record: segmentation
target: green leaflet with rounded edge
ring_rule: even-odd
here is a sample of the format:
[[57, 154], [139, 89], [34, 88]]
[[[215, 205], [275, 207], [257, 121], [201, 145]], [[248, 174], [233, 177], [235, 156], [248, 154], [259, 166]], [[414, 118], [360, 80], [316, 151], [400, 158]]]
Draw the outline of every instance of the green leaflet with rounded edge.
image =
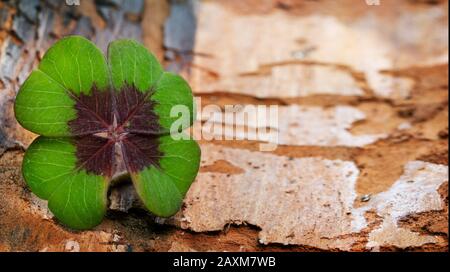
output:
[[74, 108], [75, 103], [70, 92], [76, 95], [82, 92], [86, 94], [90, 92], [92, 85], [95, 83], [100, 90], [106, 89], [109, 84], [108, 68], [105, 58], [100, 50], [90, 41], [80, 36], [71, 36], [62, 39], [55, 43], [45, 54], [37, 70], [33, 71], [29, 77], [21, 87], [17, 95], [15, 105], [15, 114], [18, 121], [23, 127], [35, 133], [46, 136], [70, 136], [70, 130], [68, 126], [68, 122], [76, 117], [76, 112]]
[[168, 135], [160, 138], [160, 149], [164, 154], [160, 161], [160, 169], [152, 166], [143, 170], [138, 173], [130, 173], [137, 192], [147, 208], [156, 215], [163, 217], [168, 217], [176, 213], [180, 208], [185, 195], [196, 176], [199, 168], [200, 160], [200, 149], [197, 143], [193, 140], [174, 140]]
[[75, 147], [70, 138], [51, 138], [40, 136], [31, 144], [26, 153], [23, 162], [22, 171], [27, 184], [38, 197], [48, 200], [48, 205], [53, 214], [64, 224], [75, 229], [84, 229], [91, 228], [99, 224], [103, 219], [106, 209], [107, 198], [106, 197], [109, 180], [105, 177], [88, 174], [82, 170], [76, 169]]

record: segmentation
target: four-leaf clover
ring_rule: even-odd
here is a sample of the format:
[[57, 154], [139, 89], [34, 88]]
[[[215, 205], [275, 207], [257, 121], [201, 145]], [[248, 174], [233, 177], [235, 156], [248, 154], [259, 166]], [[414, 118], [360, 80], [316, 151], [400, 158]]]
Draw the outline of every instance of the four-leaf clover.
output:
[[[81, 36], [71, 36], [60, 40], [47, 51], [38, 68], [33, 71], [21, 87], [15, 101], [15, 112], [17, 120], [24, 128], [41, 135], [29, 147], [24, 157], [22, 169], [26, 183], [37, 196], [48, 201], [50, 210], [64, 224], [74, 229], [86, 229], [94, 227], [101, 222], [107, 207], [107, 191], [112, 178], [122, 166], [128, 171], [138, 194], [148, 210], [159, 216], [167, 217], [177, 212], [188, 189], [198, 171], [201, 151], [195, 141], [188, 139], [174, 140], [170, 134], [171, 126], [180, 118], [187, 118], [179, 130], [191, 126], [194, 118], [192, 91], [188, 84], [180, 76], [165, 72], [154, 56], [143, 46], [132, 40], [118, 40], [111, 43], [108, 48], [107, 61], [97, 46]], [[189, 109], [190, 116], [172, 116], [171, 109], [176, 105], [183, 105]]]

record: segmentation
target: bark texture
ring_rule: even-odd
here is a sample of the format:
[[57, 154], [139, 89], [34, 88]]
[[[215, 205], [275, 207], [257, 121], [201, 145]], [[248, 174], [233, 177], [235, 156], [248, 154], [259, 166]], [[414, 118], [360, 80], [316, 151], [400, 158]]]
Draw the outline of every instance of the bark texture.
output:
[[[0, 197], [0, 251], [399, 251], [448, 251], [448, 1], [380, 1], [380, 6], [369, 6], [364, 1], [240, 0], [216, 1], [100, 0], [96, 1], [80, 0], [79, 7], [51, 0], [39, 1], [0, 1]], [[271, 152], [260, 152], [260, 145], [271, 139], [266, 135], [244, 134], [260, 127], [257, 121], [242, 122], [233, 127], [242, 140], [226, 141], [203, 126], [210, 116], [200, 112], [193, 132], [216, 137], [213, 141], [201, 140], [202, 163], [199, 175], [189, 191], [181, 212], [169, 219], [156, 218], [144, 211], [128, 179], [111, 187], [109, 211], [102, 224], [90, 231], [74, 232], [58, 224], [44, 202], [34, 196], [25, 185], [20, 171], [23, 152], [36, 136], [20, 127], [14, 119], [13, 104], [18, 88], [46, 51], [58, 39], [71, 33], [88, 37], [104, 51], [110, 41], [122, 37], [133, 38], [142, 42], [172, 71], [180, 73], [188, 80], [203, 105], [241, 105], [235, 109], [239, 115], [245, 105], [279, 105], [278, 133], [280, 145]], [[219, 118], [211, 122], [224, 127], [224, 135], [233, 124]]]

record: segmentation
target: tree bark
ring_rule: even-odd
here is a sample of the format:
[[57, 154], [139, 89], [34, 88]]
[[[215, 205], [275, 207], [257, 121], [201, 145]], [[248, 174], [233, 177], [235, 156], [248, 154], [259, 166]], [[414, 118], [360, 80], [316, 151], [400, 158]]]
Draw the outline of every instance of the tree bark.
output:
[[[448, 251], [448, 58], [448, 1], [381, 1], [380, 6], [367, 6], [364, 1], [247, 0], [213, 1], [114, 0], [80, 1], [80, 5], [68, 5], [55, 0], [11, 0], [0, 2], [0, 198], [0, 251], [360, 251]], [[202, 159], [200, 173], [186, 196], [183, 207], [177, 215], [168, 219], [154, 217], [144, 209], [127, 177], [110, 188], [108, 213], [102, 224], [90, 231], [74, 232], [60, 225], [53, 217], [46, 204], [29, 191], [21, 175], [21, 162], [26, 148], [36, 136], [20, 127], [14, 118], [13, 103], [19, 87], [54, 42], [66, 35], [82, 35], [90, 39], [104, 51], [110, 41], [120, 38], [133, 38], [143, 43], [168, 69], [185, 77], [203, 106], [214, 104], [224, 110], [226, 105], [277, 105], [279, 144], [275, 150], [264, 153], [259, 147], [266, 139], [255, 134], [231, 141], [215, 138], [211, 141], [201, 139]], [[234, 128], [239, 135], [260, 125], [255, 121], [235, 125], [227, 120], [216, 120], [217, 125]], [[208, 134], [203, 126], [209, 116], [201, 111], [193, 131]]]

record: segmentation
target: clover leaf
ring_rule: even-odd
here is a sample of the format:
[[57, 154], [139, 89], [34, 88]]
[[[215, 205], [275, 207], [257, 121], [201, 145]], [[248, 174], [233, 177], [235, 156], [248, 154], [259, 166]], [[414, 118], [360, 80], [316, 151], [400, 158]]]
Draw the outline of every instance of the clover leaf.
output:
[[180, 76], [164, 71], [156, 59], [145, 47], [132, 40], [119, 40], [109, 43], [107, 61], [101, 52], [91, 41], [79, 36], [71, 36], [60, 40], [47, 51], [38, 68], [33, 71], [21, 87], [15, 101], [15, 112], [18, 122], [28, 130], [41, 135], [31, 144], [24, 157], [22, 169], [26, 183], [38, 197], [48, 200], [49, 208], [62, 223], [74, 229], [86, 229], [94, 227], [101, 222], [106, 210], [108, 185], [121, 164], [125, 165], [140, 198], [149, 211], [159, 216], [168, 217], [177, 212], [190, 185], [198, 172], [200, 157], [200, 148], [194, 140], [186, 139], [175, 140], [170, 134], [171, 127], [180, 117], [171, 115], [171, 108], [176, 105], [182, 105], [188, 108], [190, 114], [179, 130], [191, 126], [194, 118], [192, 93], [190, 87]]

